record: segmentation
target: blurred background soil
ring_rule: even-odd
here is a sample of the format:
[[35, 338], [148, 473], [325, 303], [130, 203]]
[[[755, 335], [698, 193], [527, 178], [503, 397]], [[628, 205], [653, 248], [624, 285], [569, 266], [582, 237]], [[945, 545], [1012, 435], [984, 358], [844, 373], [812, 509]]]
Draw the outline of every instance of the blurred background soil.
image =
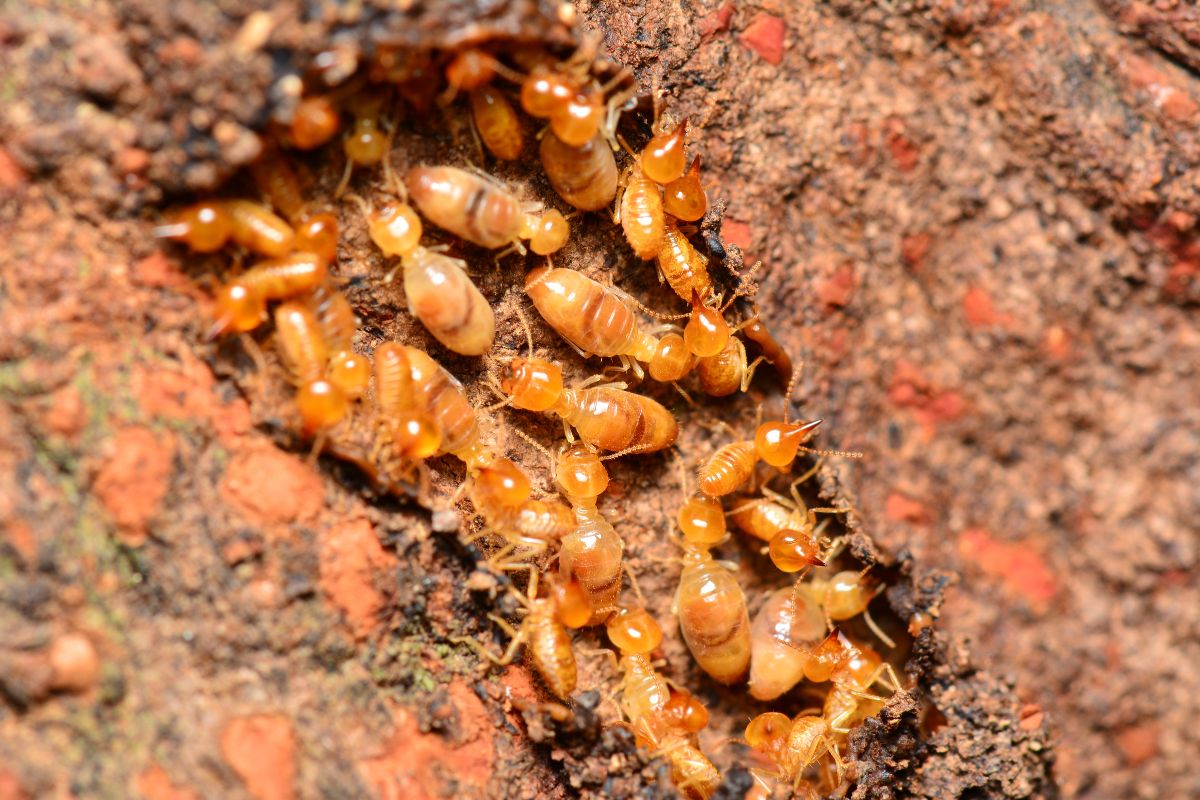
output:
[[[950, 574], [934, 637], [923, 633], [911, 668], [922, 690], [899, 699], [857, 742], [861, 797], [1200, 797], [1200, 602], [1196, 520], [1200, 515], [1199, 322], [1200, 14], [1187, 2], [969, 0], [583, 3], [582, 24], [601, 28], [606, 50], [694, 125], [711, 198], [729, 201], [721, 236], [764, 264], [759, 309], [806, 370], [798, 395], [805, 414], [826, 418], [824, 444], [867, 453], [823, 475], [825, 492], [846, 500], [895, 583], [888, 630], [899, 631], [924, 587], [935, 598]], [[273, 90], [330, 44], [385, 35], [448, 46], [482, 36], [555, 37], [554, 8], [529, 1], [385, 12], [370, 4], [26, 2], [0, 9], [0, 629], [0, 797], [204, 797], [671, 796], [617, 728], [598, 730], [584, 700], [577, 730], [559, 731], [511, 702], [540, 696], [522, 665], [479, 680], [471, 651], [448, 643], [449, 634], [488, 637], [487, 602], [464, 588], [474, 559], [409, 503], [373, 493], [357, 472], [327, 457], [314, 466], [292, 433], [279, 375], [260, 375], [237, 342], [205, 343], [207, 281], [226, 265], [163, 248], [148, 235], [161, 206], [216, 187], [259, 153], [257, 133], [287, 97]], [[606, 503], [657, 616], [666, 623], [675, 574], [665, 533], [681, 492], [674, 460], [622, 461]], [[340, 270], [364, 324], [360, 346], [394, 335], [417, 338], [398, 295], [366, 280], [383, 266], [346, 208]], [[612, 279], [665, 308], [650, 268], [627, 273], [610, 225], [585, 222], [563, 263]], [[701, 678], [667, 623], [669, 668], [713, 709], [713, 744], [762, 708]], [[686, 457], [696, 459], [728, 439], [704, 420], [750, 425], [754, 402], [713, 402], [695, 411], [660, 391], [684, 419]], [[467, 152], [461, 118], [450, 113], [408, 121], [404, 164]], [[500, 347], [520, 349], [518, 263], [475, 273], [501, 319]], [[727, 549], [753, 598], [776, 577], [736, 539]], [[601, 657], [583, 658], [581, 686], [605, 692], [615, 676]], [[479, 365], [447, 360], [481, 406], [491, 401]], [[309, 163], [318, 195], [340, 177], [340, 153]], [[590, 373], [538, 325], [535, 338], [581, 378]], [[535, 438], [553, 442], [554, 424], [512, 414]], [[527, 166], [497, 173], [546, 194]], [[743, 796], [746, 774], [733, 769], [726, 796]], [[450, 464], [436, 473], [438, 489], [461, 479]], [[726, 769], [745, 757], [732, 745], [717, 758]], [[751, 399], [778, 396], [766, 374]]]

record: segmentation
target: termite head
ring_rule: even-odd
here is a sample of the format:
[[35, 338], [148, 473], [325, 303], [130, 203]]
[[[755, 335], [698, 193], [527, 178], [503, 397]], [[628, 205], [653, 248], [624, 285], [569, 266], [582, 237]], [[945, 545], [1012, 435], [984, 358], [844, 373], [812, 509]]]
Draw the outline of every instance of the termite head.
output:
[[266, 315], [266, 302], [260, 294], [245, 283], [235, 280], [219, 288], [215, 300], [215, 312], [216, 320], [208, 334], [210, 339], [227, 332], [243, 333], [254, 329], [262, 322]]
[[819, 547], [816, 538], [801, 531], [784, 529], [773, 536], [769, 544], [769, 555], [775, 566], [785, 573], [792, 573], [810, 567], [823, 567], [825, 563], [819, 556]]
[[671, 689], [670, 698], [664, 708], [664, 712], [674, 725], [688, 733], [697, 733], [707, 727], [709, 715], [704, 705], [691, 693], [682, 689]]
[[509, 459], [501, 457], [495, 459], [489, 464], [480, 468], [475, 477], [475, 497], [483, 502], [504, 506], [516, 506], [528, 499], [533, 491], [529, 478]]
[[607, 489], [609, 481], [608, 473], [598, 453], [581, 441], [564, 448], [557, 457], [555, 467], [555, 477], [565, 495], [578, 498], [597, 498]]
[[513, 407], [533, 411], [545, 411], [553, 407], [558, 402], [563, 390], [563, 379], [561, 367], [543, 359], [518, 357], [511, 362], [508, 375], [501, 380], [501, 389], [513, 398]]
[[786, 467], [794, 460], [802, 443], [810, 438], [823, 420], [819, 419], [805, 423], [795, 423], [776, 421], [766, 422], [759, 426], [755, 435], [755, 449], [759, 458], [771, 466]]
[[643, 608], [621, 607], [606, 623], [606, 630], [611, 641], [623, 655], [634, 654], [650, 654], [662, 643], [663, 632], [656, 620]]
[[692, 309], [689, 319], [684, 329], [683, 338], [689, 350], [693, 355], [703, 358], [717, 355], [724, 349], [731, 335], [731, 331], [720, 310], [706, 305], [697, 291], [692, 289]]
[[696, 494], [685, 501], [680, 508], [677, 517], [677, 521], [686, 541], [697, 545], [710, 546], [722, 540], [726, 534], [726, 524], [723, 506], [719, 499], [700, 494]]
[[593, 610], [586, 592], [578, 581], [574, 579], [564, 581], [553, 581], [550, 586], [550, 595], [555, 605], [555, 617], [565, 626], [571, 628], [579, 628], [585, 625], [591, 617]]
[[781, 764], [783, 754], [792, 725], [791, 719], [787, 715], [777, 712], [767, 712], [754, 717], [747, 726], [744, 733], [744, 737], [747, 744], [754, 749], [766, 755], [776, 762]]

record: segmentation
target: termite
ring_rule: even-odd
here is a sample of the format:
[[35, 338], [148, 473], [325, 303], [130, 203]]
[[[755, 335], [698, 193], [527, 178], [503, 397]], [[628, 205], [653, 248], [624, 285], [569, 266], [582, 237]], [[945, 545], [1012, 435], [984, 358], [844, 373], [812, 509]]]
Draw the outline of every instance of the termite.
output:
[[685, 164], [685, 143], [687, 127], [687, 118], [670, 131], [664, 131], [654, 136], [642, 151], [639, 159], [642, 170], [648, 178], [662, 185], [667, 185], [678, 179], [684, 174]]
[[230, 240], [233, 224], [232, 219], [223, 201], [202, 201], [168, 214], [164, 224], [154, 228], [153, 235], [159, 238], [180, 242], [186, 245], [194, 252], [209, 253], [219, 250]]
[[368, 358], [355, 352], [352, 346], [354, 333], [357, 326], [357, 318], [345, 296], [327, 283], [317, 287], [307, 298], [308, 303], [315, 315], [330, 352], [327, 368], [327, 378], [351, 400], [357, 400], [365, 393], [371, 377], [371, 364]]
[[296, 402], [306, 434], [311, 434], [322, 428], [332, 425], [341, 420], [348, 410], [348, 400], [344, 393], [327, 380], [324, 375], [328, 357], [328, 349], [314, 314], [308, 307], [298, 301], [289, 301], [279, 305], [275, 311], [276, 334], [282, 357], [297, 388]]
[[232, 199], [198, 203], [168, 215], [167, 223], [152, 230], [156, 237], [182, 242], [195, 252], [214, 252], [231, 240], [251, 251], [269, 257], [283, 257], [293, 249], [294, 231], [285, 221], [260, 204], [247, 200]]
[[518, 243], [525, 219], [522, 203], [499, 182], [455, 167], [415, 167], [406, 174], [405, 182], [413, 201], [424, 216], [436, 225], [465, 240], [486, 248], [495, 249]]
[[619, 175], [613, 153], [601, 135], [597, 134], [584, 144], [576, 147], [567, 144], [551, 131], [543, 135], [540, 146], [540, 158], [549, 182], [562, 199], [577, 209], [584, 211], [595, 211], [607, 207], [616, 196]]
[[324, 144], [334, 137], [340, 128], [340, 122], [336, 106], [327, 96], [310, 96], [300, 100], [296, 107], [293, 118], [288, 128], [290, 144], [300, 150], [312, 150]]
[[438, 452], [442, 438], [440, 430], [430, 416], [418, 407], [411, 366], [405, 346], [395, 342], [383, 342], [376, 347], [374, 355], [375, 402], [385, 434], [400, 457], [418, 460], [429, 458]]
[[672, 333], [660, 339], [641, 329], [637, 318], [625, 299], [615, 291], [573, 270], [547, 267], [533, 269], [526, 277], [525, 290], [546, 322], [583, 354], [605, 357], [620, 357], [640, 380], [644, 373], [638, 362], [645, 362], [655, 380], [676, 380], [683, 375], [675, 372], [681, 367], [690, 368], [690, 359], [682, 357]]
[[511, 161], [521, 157], [524, 145], [524, 131], [520, 118], [510, 102], [499, 90], [487, 85], [470, 92], [470, 103], [474, 127], [487, 150], [498, 159]]
[[623, 389], [626, 384], [592, 385], [583, 384], [576, 388], [564, 388], [561, 366], [543, 359], [518, 357], [511, 362], [508, 373], [500, 382], [501, 390], [510, 397], [514, 408], [556, 414], [562, 418], [570, 439], [572, 427], [583, 441], [601, 450], [618, 451], [654, 452], [671, 446], [678, 437], [678, 423], [669, 411], [653, 399]]
[[751, 626], [751, 661], [749, 683], [750, 694], [756, 699], [765, 701], [774, 699], [786, 693], [803, 678], [805, 665], [811, 652], [826, 636], [826, 619], [808, 584], [799, 584], [795, 587], [785, 587], [774, 591], [754, 617]]
[[828, 754], [836, 765], [840, 775], [845, 768], [837, 748], [837, 736], [848, 732], [843, 720], [828, 720], [822, 715], [802, 714], [792, 719], [778, 712], [767, 712], [752, 719], [745, 729], [745, 740], [751, 747], [767, 756], [777, 766], [777, 776], [796, 787], [801, 783], [806, 770]]
[[334, 194], [339, 197], [349, 184], [354, 166], [372, 166], [383, 163], [386, 183], [392, 184], [394, 180], [388, 161], [391, 145], [391, 137], [381, 116], [384, 99], [376, 95], [364, 95], [357, 98], [350, 110], [354, 116], [354, 124], [343, 140], [343, 150], [347, 160], [343, 176]]
[[661, 275], [680, 298], [686, 302], [690, 302], [694, 292], [701, 297], [709, 296], [714, 289], [707, 267], [707, 258], [696, 249], [673, 221], [668, 220], [661, 240], [661, 245], [657, 253], [657, 264]]
[[637, 256], [646, 260], [657, 257], [662, 247], [665, 227], [661, 189], [655, 182], [645, 175], [637, 165], [633, 165], [626, 173], [616, 220], [621, 226], [627, 241]]
[[260, 262], [218, 289], [215, 298], [215, 322], [210, 332], [210, 337], [229, 332], [245, 332], [255, 329], [265, 317], [267, 301], [284, 299], [305, 293], [324, 283], [328, 275], [325, 261], [312, 253], [294, 253], [286, 257]]
[[680, 578], [672, 609], [679, 617], [680, 629], [686, 644], [700, 666], [714, 680], [727, 685], [741, 681], [749, 671], [751, 651], [750, 622], [744, 595], [735, 577], [726, 566], [718, 563], [710, 553], [712, 533], [707, 527], [694, 525], [695, 518], [701, 515], [705, 506], [712, 506], [711, 498], [695, 497], [685, 502], [685, 506], [696, 506], [679, 516], [688, 522], [681, 545], [683, 552]]
[[521, 600], [524, 616], [519, 627], [515, 629], [503, 618], [490, 613], [488, 617], [512, 638], [507, 649], [501, 656], [496, 654], [482, 644], [470, 638], [454, 638], [455, 643], [466, 643], [497, 666], [505, 666], [513, 662], [520, 647], [525, 644], [527, 656], [552, 693], [561, 699], [567, 699], [576, 687], [577, 668], [568, 627], [579, 627], [590, 613], [586, 597], [578, 584], [567, 583], [552, 590], [550, 597], [542, 598], [537, 597], [537, 580], [535, 571], [525, 596], [515, 595]]
[[365, 216], [370, 237], [385, 254], [399, 258], [405, 293], [410, 311], [443, 346], [463, 355], [480, 355], [491, 349], [495, 336], [495, 316], [491, 305], [465, 272], [463, 262], [419, 245], [422, 229], [420, 219], [406, 202], [390, 202], [377, 209], [370, 208], [358, 195], [349, 195], [350, 199], [358, 203]]
[[694, 698], [673, 696], [666, 681], [655, 669], [649, 655], [659, 646], [663, 638], [660, 626], [643, 608], [625, 608], [609, 619], [606, 625], [607, 635], [619, 652], [621, 707], [640, 746], [666, 758], [672, 769], [672, 779], [677, 789], [686, 797], [696, 800], [709, 800], [721, 784], [721, 775], [694, 742], [695, 735], [707, 722], [707, 714]]

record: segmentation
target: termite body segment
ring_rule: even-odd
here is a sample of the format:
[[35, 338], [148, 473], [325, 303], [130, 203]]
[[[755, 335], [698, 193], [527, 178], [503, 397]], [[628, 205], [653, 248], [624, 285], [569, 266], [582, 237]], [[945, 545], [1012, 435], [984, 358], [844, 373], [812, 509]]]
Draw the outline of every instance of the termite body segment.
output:
[[409, 363], [414, 396], [418, 409], [423, 410], [441, 432], [442, 440], [438, 452], [453, 454], [465, 462], [469, 468], [477, 468], [491, 458], [490, 452], [481, 441], [475, 411], [466, 397], [461, 383], [425, 353], [417, 348], [401, 345]]
[[414, 387], [413, 373], [405, 346], [395, 342], [384, 342], [377, 346], [374, 355], [375, 403], [385, 431], [398, 455], [417, 460], [429, 458], [438, 452], [442, 438], [440, 430], [430, 415], [418, 405]]
[[693, 222], [700, 220], [707, 210], [707, 198], [699, 179], [700, 167], [700, 159], [697, 155], [687, 173], [664, 186], [664, 209], [667, 214], [684, 221]]
[[714, 560], [707, 546], [685, 542], [682, 571], [674, 603], [685, 642], [703, 670], [716, 681], [728, 685], [741, 681], [749, 671], [751, 652], [750, 622], [744, 595], [734, 575]]
[[592, 610], [588, 625], [600, 624], [606, 620], [616, 607], [622, 583], [624, 541], [597, 508], [597, 499], [608, 485], [608, 475], [597, 453], [585, 445], [578, 443], [563, 449], [555, 460], [555, 476], [561, 489], [574, 508], [575, 528], [562, 538], [558, 556], [563, 577], [578, 582], [586, 593]]
[[757, 458], [754, 448], [753, 442], [746, 440], [729, 443], [720, 448], [700, 467], [698, 478], [700, 491], [711, 497], [718, 497], [730, 494], [748, 481], [753, 474]]
[[433, 223], [465, 240], [486, 248], [495, 249], [510, 245], [518, 241], [524, 220], [521, 202], [499, 183], [461, 169], [443, 166], [414, 168], [408, 172], [405, 181], [410, 195], [423, 215]]
[[635, 449], [639, 452], [651, 452], [671, 447], [678, 435], [678, 423], [668, 410], [652, 399], [614, 387], [598, 386], [575, 389], [563, 387], [561, 369], [557, 364], [539, 359], [518, 358], [512, 362], [510, 375], [502, 383], [502, 388], [512, 396], [514, 407], [557, 414], [577, 431], [582, 440], [601, 450], [614, 451]]
[[276, 333], [282, 357], [298, 390], [296, 399], [305, 432], [309, 434], [340, 421], [348, 409], [348, 400], [344, 394], [324, 378], [328, 356], [328, 348], [315, 316], [307, 306], [297, 301], [289, 301], [278, 306], [275, 312]]
[[703, 392], [714, 397], [724, 397], [740, 391], [744, 392], [748, 388], [756, 367], [761, 360], [761, 356], [752, 363], [748, 363], [744, 343], [736, 336], [730, 336], [724, 348], [716, 355], [699, 359], [696, 369], [697, 378]]
[[231, 218], [231, 237], [235, 242], [252, 251], [268, 257], [282, 257], [291, 252], [295, 236], [294, 231], [288, 223], [261, 204], [247, 200], [234, 199], [225, 201], [225, 206]]
[[233, 223], [230, 215], [222, 201], [204, 201], [169, 213], [164, 224], [155, 228], [153, 232], [156, 237], [180, 242], [188, 246], [193, 252], [210, 253], [219, 250], [227, 243], [231, 235]]
[[265, 316], [267, 301], [286, 299], [312, 290], [324, 283], [327, 277], [327, 266], [324, 260], [312, 253], [293, 253], [285, 257], [259, 262], [241, 275], [218, 289], [215, 299], [215, 323], [211, 333], [215, 335], [229, 331], [244, 332], [255, 329]]

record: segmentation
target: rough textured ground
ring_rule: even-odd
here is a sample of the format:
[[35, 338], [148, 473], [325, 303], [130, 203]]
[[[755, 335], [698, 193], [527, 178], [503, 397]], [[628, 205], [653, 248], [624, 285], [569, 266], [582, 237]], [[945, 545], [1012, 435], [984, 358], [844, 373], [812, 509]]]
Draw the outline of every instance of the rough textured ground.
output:
[[[1200, 596], [1196, 581], [1198, 273], [1196, 11], [1182, 2], [946, 2], [580, 4], [581, 18], [604, 29], [606, 48], [694, 123], [712, 196], [729, 200], [722, 236], [765, 263], [760, 309], [807, 369], [798, 395], [805, 412], [827, 419], [826, 444], [866, 451], [867, 458], [823, 475], [824, 490], [855, 505], [864, 548], [874, 542], [892, 583], [890, 631], [941, 595], [943, 574], [954, 575], [935, 630], [910, 645], [917, 692], [901, 696], [855, 738], [858, 797], [1195, 797]], [[402, 32], [416, 42], [453, 42], [491, 34], [555, 36], [530, 3], [492, 4], [489, 14], [412, 15], [321, 4], [273, 6], [268, 38], [244, 4], [29, 4], [1, 12], [0, 227], [5, 242], [0, 297], [0, 797], [342, 797], [655, 795], [660, 761], [645, 766], [618, 729], [598, 727], [587, 700], [570, 731], [511, 705], [539, 693], [524, 667], [479, 681], [471, 652], [448, 642], [450, 634], [488, 635], [489, 598], [464, 588], [475, 559], [406, 502], [373, 494], [358, 472], [328, 457], [312, 467], [291, 426], [280, 374], [259, 374], [240, 342], [205, 343], [205, 276], [222, 274], [226, 260], [164, 251], [147, 235], [159, 202], [215, 186], [257, 153], [255, 134], [287, 99], [268, 89], [328, 44]], [[665, 530], [680, 493], [675, 462], [645, 457], [613, 469], [617, 484], [601, 506], [625, 536], [652, 608], [665, 622], [675, 575]], [[381, 270], [351, 206], [345, 206], [340, 272], [364, 321], [363, 348], [389, 335], [420, 341], [397, 293], [370, 280]], [[670, 304], [648, 270], [627, 260], [606, 222], [586, 222], [563, 262], [613, 280], [660, 307]], [[471, 157], [460, 112], [403, 120], [397, 164]], [[756, 705], [701, 679], [668, 624], [668, 669], [713, 708], [712, 742], [739, 729]], [[719, 416], [748, 426], [754, 403], [712, 402], [697, 411], [660, 392], [685, 419], [684, 452], [696, 459], [727, 437], [703, 424]], [[502, 347], [519, 349], [517, 259], [496, 270], [476, 253], [478, 283], [497, 305]], [[774, 580], [768, 564], [735, 541], [727, 548], [752, 596]], [[341, 170], [337, 153], [305, 159], [316, 198], [326, 197]], [[491, 401], [478, 365], [447, 359], [481, 405]], [[582, 681], [603, 691], [614, 676], [602, 658], [585, 657]], [[551, 423], [511, 412], [506, 419], [546, 442], [556, 433]], [[537, 168], [496, 171], [545, 198]], [[777, 388], [765, 373], [752, 394], [777, 410]], [[588, 374], [537, 325], [536, 342]], [[747, 775], [732, 769], [725, 796], [743, 796]], [[748, 763], [734, 744], [718, 754], [722, 767]], [[451, 488], [461, 474], [441, 463], [434, 485]], [[509, 442], [532, 469], [541, 469], [533, 450]]]

